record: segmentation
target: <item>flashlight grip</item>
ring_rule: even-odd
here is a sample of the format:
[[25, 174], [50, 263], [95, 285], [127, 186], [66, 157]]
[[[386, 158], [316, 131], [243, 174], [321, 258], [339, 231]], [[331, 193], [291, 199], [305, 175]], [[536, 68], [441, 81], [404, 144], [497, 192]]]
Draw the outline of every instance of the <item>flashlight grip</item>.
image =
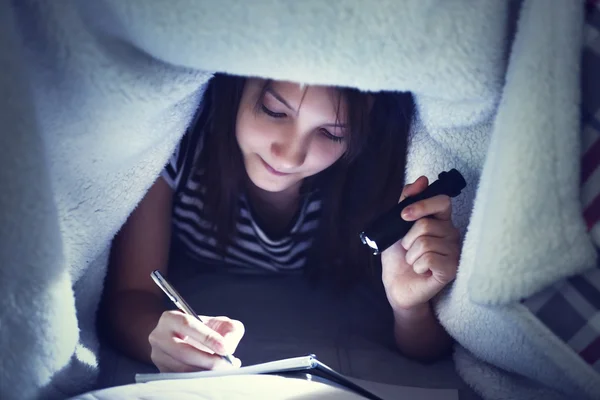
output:
[[414, 224], [415, 221], [406, 221], [401, 217], [401, 213], [404, 208], [416, 202], [439, 195], [447, 195], [450, 197], [454, 197], [458, 196], [466, 185], [466, 182], [463, 177], [455, 168], [449, 171], [440, 173], [437, 180], [430, 185], [421, 193], [406, 198], [402, 201], [380, 216], [367, 227], [360, 235], [361, 240], [368, 245], [374, 250], [374, 254], [379, 254], [406, 235], [406, 234]]

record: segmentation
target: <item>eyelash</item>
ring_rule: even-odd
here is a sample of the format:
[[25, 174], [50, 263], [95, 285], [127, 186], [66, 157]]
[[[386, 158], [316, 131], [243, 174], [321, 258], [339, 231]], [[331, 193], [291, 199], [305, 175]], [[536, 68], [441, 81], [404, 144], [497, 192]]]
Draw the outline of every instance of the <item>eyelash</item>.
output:
[[[333, 135], [328, 131], [325, 129], [320, 129], [319, 131], [323, 136], [332, 141], [336, 143], [341, 143], [344, 139], [345, 138], [339, 136]], [[287, 116], [285, 113], [281, 113], [275, 112], [266, 107], [264, 104], [261, 104], [261, 108], [264, 113], [273, 118], [279, 118], [277, 119], [283, 118]]]
[[328, 139], [336, 143], [341, 143], [344, 139], [343, 137], [337, 136], [332, 134], [328, 131], [325, 129], [321, 129], [320, 132]]
[[264, 104], [261, 104], [261, 107], [263, 112], [271, 117], [276, 118], [283, 118], [287, 116], [285, 113], [281, 113], [275, 112], [266, 107]]

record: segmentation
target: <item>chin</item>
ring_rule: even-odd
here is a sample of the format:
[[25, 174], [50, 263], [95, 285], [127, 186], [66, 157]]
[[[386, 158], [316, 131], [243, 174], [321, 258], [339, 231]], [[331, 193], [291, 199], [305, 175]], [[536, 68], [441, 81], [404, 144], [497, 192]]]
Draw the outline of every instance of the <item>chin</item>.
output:
[[263, 180], [255, 180], [251, 179], [254, 185], [262, 190], [275, 193], [279, 192], [283, 192], [291, 187], [291, 185], [280, 182], [275, 182]]
[[262, 176], [258, 176], [258, 177], [253, 174], [249, 174], [249, 178], [252, 183], [258, 188], [265, 191], [274, 193], [278, 192], [282, 192], [288, 189], [293, 186], [295, 182], [290, 183], [289, 178], [283, 177], [274, 177], [276, 178]]

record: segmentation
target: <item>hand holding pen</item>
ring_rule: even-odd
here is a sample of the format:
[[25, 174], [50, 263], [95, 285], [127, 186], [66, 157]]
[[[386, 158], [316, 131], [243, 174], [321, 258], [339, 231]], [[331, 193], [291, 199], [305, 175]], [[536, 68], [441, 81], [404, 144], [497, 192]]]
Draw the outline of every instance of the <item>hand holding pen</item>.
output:
[[184, 372], [237, 367], [241, 366], [241, 361], [231, 355], [234, 351], [244, 334], [244, 327], [241, 322], [224, 317], [206, 317], [197, 315], [189, 305], [158, 271], [154, 271], [151, 275], [154, 281], [181, 311], [167, 311], [162, 314], [157, 325], [148, 338], [152, 348], [151, 359], [161, 372]]

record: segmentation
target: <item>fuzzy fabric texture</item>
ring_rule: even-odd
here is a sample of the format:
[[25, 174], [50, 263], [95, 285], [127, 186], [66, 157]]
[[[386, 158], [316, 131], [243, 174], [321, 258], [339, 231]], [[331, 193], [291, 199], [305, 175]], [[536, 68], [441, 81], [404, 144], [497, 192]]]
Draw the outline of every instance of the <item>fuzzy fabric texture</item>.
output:
[[595, 251], [582, 218], [579, 175], [581, 154], [580, 121], [580, 63], [583, 39], [583, 2], [534, 1], [525, 2], [521, 12], [499, 108], [495, 121], [491, 143], [482, 175], [482, 181], [464, 253], [472, 253], [476, 267], [469, 281], [469, 293], [473, 301], [488, 304], [507, 304], [532, 295], [553, 282], [595, 266]]
[[[458, 280], [440, 315], [457, 340], [477, 356], [494, 354], [496, 346], [479, 337], [491, 319], [498, 322], [496, 308], [467, 307], [462, 303], [505, 304], [536, 291], [552, 281], [587, 268], [595, 259], [577, 207], [576, 186], [578, 148], [576, 112], [577, 102], [577, 55], [567, 48], [580, 40], [581, 2], [526, 0], [521, 11], [519, 2], [467, 0], [344, 1], [332, 3], [310, 0], [299, 3], [265, 0], [258, 2], [194, 0], [97, 0], [0, 0], [0, 75], [2, 127], [0, 146], [6, 153], [0, 160], [0, 275], [0, 349], [0, 398], [29, 398], [41, 392], [44, 398], [62, 398], [93, 386], [95, 358], [94, 316], [105, 272], [109, 242], [155, 179], [190, 121], [212, 71], [290, 80], [307, 83], [352, 86], [365, 90], [401, 90], [415, 93], [419, 118], [411, 135], [407, 174], [409, 182], [422, 174], [434, 180], [443, 169], [459, 168], [470, 186], [454, 202], [455, 222], [465, 233], [477, 189], [474, 217], [465, 239], [465, 251]], [[518, 10], [521, 22], [514, 46], [510, 48], [512, 10]], [[471, 330], [461, 329], [464, 319], [473, 321]], [[559, 26], [571, 34], [560, 34]]]
[[[466, 350], [459, 348], [456, 355], [457, 370], [485, 399], [572, 398], [600, 398], [600, 375], [519, 302], [558, 280], [587, 271], [596, 266], [596, 251], [584, 224], [579, 196], [579, 161], [582, 153], [580, 134], [580, 57], [582, 48], [583, 2], [543, 1], [525, 1], [520, 14], [503, 91], [468, 231], [465, 239], [458, 276], [452, 289], [438, 305], [439, 317], [446, 328]], [[503, 373], [499, 368], [515, 373]], [[557, 392], [550, 396], [549, 389]]]

